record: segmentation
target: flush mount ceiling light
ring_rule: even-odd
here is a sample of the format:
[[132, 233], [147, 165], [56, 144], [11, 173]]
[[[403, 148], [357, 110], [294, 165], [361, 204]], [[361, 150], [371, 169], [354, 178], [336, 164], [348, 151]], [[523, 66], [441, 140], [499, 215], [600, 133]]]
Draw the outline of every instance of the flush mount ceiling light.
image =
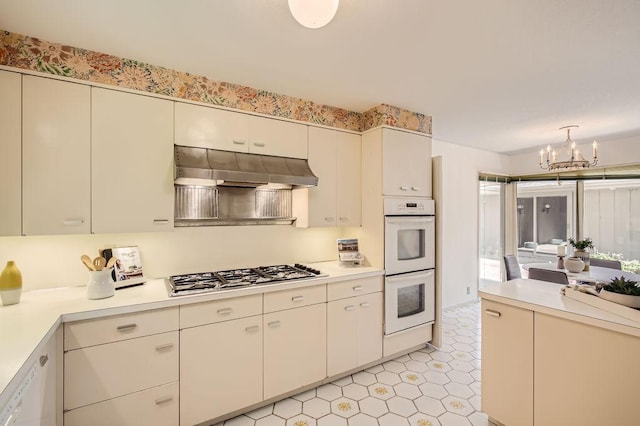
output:
[[291, 13], [297, 22], [303, 26], [308, 28], [315, 29], [320, 28], [326, 25], [332, 20], [336, 13], [339, 5], [339, 0], [288, 0], [288, 5]]
[[598, 160], [598, 146], [596, 141], [593, 142], [592, 147], [592, 152], [593, 160], [591, 161], [586, 160], [576, 147], [576, 143], [570, 138], [570, 132], [572, 128], [578, 128], [578, 125], [570, 125], [559, 128], [560, 131], [566, 129], [567, 133], [567, 138], [565, 142], [565, 147], [568, 158], [569, 156], [569, 161], [558, 161], [558, 157], [557, 152], [548, 145], [546, 149], [546, 160], [545, 157], [545, 149], [540, 149], [540, 168], [550, 170], [548, 171], [561, 170], [571, 170], [588, 168], [597, 164]]

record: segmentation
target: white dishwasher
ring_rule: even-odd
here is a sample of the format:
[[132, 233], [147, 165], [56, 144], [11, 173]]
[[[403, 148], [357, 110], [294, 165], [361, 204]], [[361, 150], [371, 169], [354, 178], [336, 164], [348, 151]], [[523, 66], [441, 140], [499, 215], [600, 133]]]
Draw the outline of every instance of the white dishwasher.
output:
[[56, 334], [55, 332], [41, 350], [36, 350], [27, 363], [30, 367], [26, 373], [22, 373], [22, 378], [10, 394], [9, 399], [4, 402], [0, 410], [0, 426], [56, 426], [56, 401], [57, 383], [56, 360]]

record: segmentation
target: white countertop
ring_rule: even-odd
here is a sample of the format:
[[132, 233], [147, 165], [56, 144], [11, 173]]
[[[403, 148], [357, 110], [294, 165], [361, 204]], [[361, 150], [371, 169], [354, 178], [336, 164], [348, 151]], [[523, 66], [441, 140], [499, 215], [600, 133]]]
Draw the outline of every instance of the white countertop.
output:
[[517, 279], [489, 286], [481, 289], [478, 295], [483, 299], [490, 300], [522, 308], [603, 328], [640, 337], [640, 324], [631, 320], [567, 297], [560, 293], [562, 285], [543, 281], [527, 279]]
[[86, 296], [87, 286], [57, 288], [23, 292], [20, 304], [0, 307], [0, 398], [0, 407], [3, 405], [16, 383], [38, 358], [41, 348], [54, 333], [61, 323], [160, 308], [282, 290], [340, 281], [347, 279], [363, 278], [383, 275], [385, 270], [369, 267], [342, 267], [336, 262], [321, 262], [308, 265], [319, 270], [329, 277], [323, 277], [215, 292], [173, 297], [169, 297], [165, 279], [151, 279], [142, 285], [117, 290], [113, 297], [97, 300], [88, 300]]

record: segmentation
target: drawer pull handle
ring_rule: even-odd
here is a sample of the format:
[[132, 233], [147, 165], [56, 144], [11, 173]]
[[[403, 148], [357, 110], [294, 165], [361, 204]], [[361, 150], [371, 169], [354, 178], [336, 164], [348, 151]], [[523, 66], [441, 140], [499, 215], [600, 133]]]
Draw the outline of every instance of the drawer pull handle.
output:
[[254, 142], [254, 146], [259, 147], [265, 147], [265, 143], [261, 142]]
[[346, 312], [347, 311], [351, 311], [355, 309], [355, 306], [353, 305], [348, 305], [344, 308]]
[[48, 361], [48, 355], [46, 354], [41, 356], [40, 355], [39, 362], [42, 368]]
[[408, 187], [404, 186], [400, 186], [400, 190], [405, 191], [409, 190], [408, 189]]
[[369, 303], [368, 302], [364, 302], [359, 305], [363, 308], [365, 308], [369, 307]]
[[275, 327], [279, 327], [280, 325], [280, 321], [278, 320], [276, 321], [272, 321], [268, 323], [268, 326], [273, 328]]
[[327, 222], [333, 222], [334, 220], [334, 218], [332, 217], [326, 217], [323, 219]]
[[247, 333], [251, 333], [259, 331], [259, 326], [257, 325], [253, 325], [255, 326], [250, 326], [245, 328], [245, 330]]
[[159, 345], [155, 347], [156, 351], [160, 351], [171, 348], [175, 345], [171, 343], [169, 343], [167, 344]]
[[420, 189], [420, 187], [414, 186], [413, 186], [410, 188], [414, 191], [419, 191]]
[[163, 397], [162, 397], [155, 400], [155, 403], [156, 405], [160, 405], [164, 403], [169, 402], [173, 400], [173, 396], [169, 396], [171, 395]]
[[299, 302], [304, 300], [304, 296], [296, 296], [291, 298], [292, 302]]
[[63, 225], [66, 226], [74, 226], [81, 225], [85, 222], [84, 221], [83, 219], [66, 219], [63, 221]]
[[341, 217], [340, 216], [339, 221], [344, 222], [348, 221], [350, 219], [347, 217]]
[[363, 286], [357, 285], [359, 286], [354, 286], [353, 289], [353, 291], [359, 291], [363, 290]]
[[233, 144], [240, 145], [245, 145], [246, 143], [246, 141], [242, 140], [235, 140], [234, 138], [233, 143]]
[[493, 310], [487, 309], [486, 308], [485, 313], [491, 316], [497, 317], [497, 318], [501, 317], [501, 312]]
[[222, 309], [218, 309], [217, 312], [218, 315], [228, 315], [232, 313], [233, 311], [233, 309], [231, 308], [220, 308]]
[[123, 332], [130, 331], [136, 328], [138, 324], [134, 323], [130, 323], [132, 324], [128, 324], [117, 326], [117, 331]]
[[167, 219], [153, 219], [153, 223], [156, 224], [168, 224], [169, 222], [169, 220]]

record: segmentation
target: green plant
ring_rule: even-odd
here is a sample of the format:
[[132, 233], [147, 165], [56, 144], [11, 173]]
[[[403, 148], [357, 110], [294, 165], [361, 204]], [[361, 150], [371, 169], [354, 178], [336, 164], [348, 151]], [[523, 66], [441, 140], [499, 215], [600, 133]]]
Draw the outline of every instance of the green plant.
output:
[[621, 294], [635, 296], [640, 296], [640, 287], [638, 287], [636, 281], [628, 280], [621, 276], [622, 277], [612, 279], [609, 284], [606, 285], [602, 288], [607, 291], [616, 293]]
[[593, 244], [592, 239], [588, 237], [583, 240], [574, 240], [573, 238], [569, 238], [569, 242], [575, 249], [580, 250], [584, 250], [588, 248], [593, 248]]

